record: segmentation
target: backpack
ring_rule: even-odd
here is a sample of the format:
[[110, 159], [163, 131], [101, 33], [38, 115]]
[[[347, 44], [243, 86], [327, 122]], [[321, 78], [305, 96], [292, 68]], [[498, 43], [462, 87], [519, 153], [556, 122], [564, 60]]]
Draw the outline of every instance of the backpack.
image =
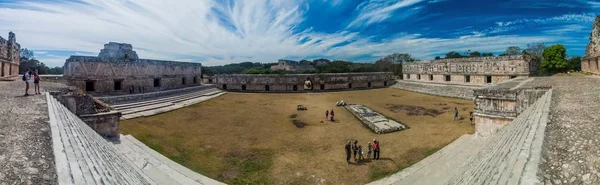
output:
[[24, 81], [26, 81], [26, 77], [25, 74], [23, 74], [22, 79]]

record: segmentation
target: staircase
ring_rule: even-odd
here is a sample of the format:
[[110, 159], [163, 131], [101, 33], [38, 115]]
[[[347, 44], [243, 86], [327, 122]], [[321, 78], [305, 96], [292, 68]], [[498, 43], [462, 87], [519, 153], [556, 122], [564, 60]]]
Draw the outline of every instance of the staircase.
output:
[[414, 165], [388, 177], [369, 184], [422, 184], [426, 185], [441, 184], [532, 184], [538, 183], [536, 175], [546, 125], [548, 121], [552, 90], [550, 90], [514, 120], [495, 134], [486, 138], [477, 137], [473, 135], [464, 135], [439, 151]]
[[396, 80], [397, 83], [390, 87], [416, 92], [433, 95], [457, 98], [468, 99], [473, 100], [473, 90], [483, 88], [486, 86], [465, 85], [449, 84], [443, 84], [427, 82], [418, 82], [403, 80]]
[[171, 184], [175, 185], [214, 184], [224, 184], [192, 171], [172, 161], [153, 150], [129, 135], [121, 136], [121, 142], [117, 144], [110, 143], [98, 134], [54, 98], [46, 93], [49, 113], [54, 155], [59, 185], [81, 184]]
[[193, 104], [208, 100], [226, 93], [213, 87], [211, 88], [205, 89], [198, 91], [180, 93], [180, 94], [153, 99], [141, 101], [130, 103], [125, 103], [121, 104], [117, 103], [110, 105], [110, 107], [122, 113], [122, 120], [134, 118], [144, 116], [148, 116], [157, 114], [173, 110]]

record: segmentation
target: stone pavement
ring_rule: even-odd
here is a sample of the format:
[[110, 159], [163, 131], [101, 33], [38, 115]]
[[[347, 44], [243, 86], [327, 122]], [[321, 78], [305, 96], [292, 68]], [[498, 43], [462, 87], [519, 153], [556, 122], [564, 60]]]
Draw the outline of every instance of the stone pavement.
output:
[[524, 86], [542, 86], [552, 85], [555, 93], [551, 110], [552, 118], [546, 130], [542, 154], [542, 159], [539, 168], [538, 176], [544, 184], [600, 184], [600, 77], [595, 76], [577, 77], [553, 77], [537, 78]]
[[[27, 97], [23, 97], [24, 91], [24, 82], [19, 79], [12, 81], [0, 81], [0, 171], [0, 184], [56, 184], [56, 176], [48, 118], [47, 106], [44, 95], [35, 95]], [[41, 91], [45, 93], [45, 89], [53, 89], [64, 88], [65, 86], [61, 84], [41, 82]], [[34, 92], [32, 82], [30, 89], [30, 95]]]
[[354, 104], [350, 105], [343, 106], [348, 110], [355, 116], [359, 119], [374, 132], [379, 134], [388, 133], [401, 130], [406, 128], [406, 126], [402, 124], [388, 118], [378, 113], [363, 105]]

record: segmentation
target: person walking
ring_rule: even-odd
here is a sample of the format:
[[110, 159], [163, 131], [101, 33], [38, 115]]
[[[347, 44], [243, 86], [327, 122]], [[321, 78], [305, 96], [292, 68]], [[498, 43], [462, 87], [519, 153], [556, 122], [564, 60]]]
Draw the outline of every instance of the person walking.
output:
[[329, 110], [326, 110], [325, 116], [326, 114], [326, 119], [324, 120], [328, 120], [329, 116]]
[[373, 148], [370, 142], [369, 142], [367, 146], [367, 159], [370, 159], [372, 151], [373, 151]]
[[23, 96], [29, 96], [28, 92], [29, 88], [29, 84], [30, 80], [31, 77], [29, 71], [30, 73], [30, 69], [26, 69], [26, 70], [23, 75], [23, 78], [22, 78], [25, 83], [26, 87], [25, 91], [25, 95]]
[[358, 159], [357, 160], [358, 146], [357, 144], [358, 142], [356, 139], [354, 143], [352, 146], [352, 148], [354, 156], [354, 161], [356, 162]]
[[458, 121], [458, 110], [455, 106], [454, 113], [454, 121]]
[[374, 139], [373, 141], [374, 157], [373, 156], [374, 160], [378, 160], [380, 156], [380, 148], [379, 141], [378, 141]]
[[40, 93], [39, 87], [40, 77], [38, 73], [38, 69], [35, 69], [34, 74], [33, 72], [34, 80], [34, 86], [35, 94], [41, 94], [41, 91]]
[[351, 141], [347, 141], [347, 144], [345, 145], [346, 159], [348, 165], [350, 163], [351, 153]]

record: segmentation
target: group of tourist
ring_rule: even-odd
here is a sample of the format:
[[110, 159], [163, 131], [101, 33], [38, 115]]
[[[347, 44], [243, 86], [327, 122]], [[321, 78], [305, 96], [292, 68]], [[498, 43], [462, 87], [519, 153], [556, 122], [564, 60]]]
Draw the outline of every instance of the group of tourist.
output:
[[326, 110], [325, 116], [326, 120], [328, 120], [332, 122], [334, 122], [334, 112], [333, 108], [330, 110]]
[[[364, 157], [364, 151], [362, 146], [358, 145], [358, 141], [356, 139], [353, 144], [351, 141], [347, 141], [347, 144], [345, 145], [346, 159], [347, 163], [350, 164], [350, 160], [353, 154], [354, 158], [354, 162], [358, 163], [359, 162], [365, 159]], [[371, 153], [373, 153], [373, 159], [375, 160], [379, 160], [380, 154], [380, 146], [379, 142], [375, 139], [373, 139], [373, 143], [369, 142], [367, 145], [367, 157], [366, 159], [371, 159]]]
[[26, 87], [25, 88], [25, 95], [23, 96], [30, 96], [30, 94], [28, 94], [29, 88], [29, 83], [30, 83], [32, 78], [33, 78], [35, 94], [41, 94], [39, 88], [40, 77], [38, 73], [38, 71], [36, 68], [33, 72], [29, 69], [28, 70], [27, 68], [22, 77], [22, 79], [25, 83]]
[[[455, 106], [454, 111], [454, 120], [452, 121], [459, 121], [459, 113], [457, 108]], [[473, 112], [469, 112], [469, 119], [471, 124], [475, 124], [473, 122]]]

